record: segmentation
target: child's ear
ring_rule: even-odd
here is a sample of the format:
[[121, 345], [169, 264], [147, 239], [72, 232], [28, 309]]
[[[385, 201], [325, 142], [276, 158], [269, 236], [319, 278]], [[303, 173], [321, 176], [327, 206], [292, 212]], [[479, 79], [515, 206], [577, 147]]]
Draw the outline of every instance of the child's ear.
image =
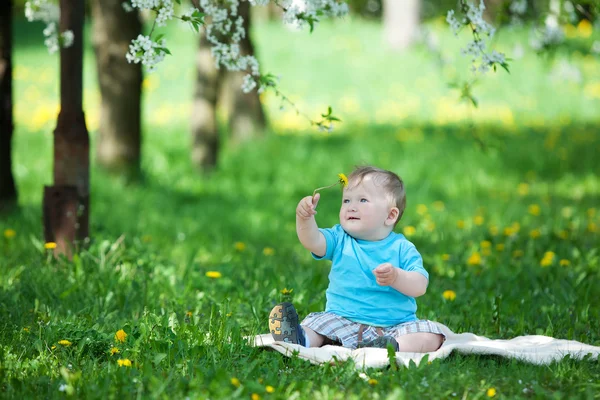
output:
[[399, 209], [396, 207], [394, 207], [389, 211], [388, 216], [385, 222], [386, 225], [394, 225], [399, 216]]

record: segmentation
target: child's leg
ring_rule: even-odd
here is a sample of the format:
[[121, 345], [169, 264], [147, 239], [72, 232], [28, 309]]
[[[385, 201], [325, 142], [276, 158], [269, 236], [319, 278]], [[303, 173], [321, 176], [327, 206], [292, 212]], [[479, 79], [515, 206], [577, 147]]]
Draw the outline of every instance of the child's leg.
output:
[[434, 352], [440, 348], [444, 340], [444, 336], [439, 334], [424, 332], [419, 332], [415, 333], [411, 333], [399, 336], [396, 337], [401, 352], [417, 352], [421, 353], [428, 352]]
[[320, 347], [324, 345], [326, 337], [315, 332], [311, 329], [307, 327], [303, 326], [301, 326], [304, 331], [306, 337], [307, 347]]

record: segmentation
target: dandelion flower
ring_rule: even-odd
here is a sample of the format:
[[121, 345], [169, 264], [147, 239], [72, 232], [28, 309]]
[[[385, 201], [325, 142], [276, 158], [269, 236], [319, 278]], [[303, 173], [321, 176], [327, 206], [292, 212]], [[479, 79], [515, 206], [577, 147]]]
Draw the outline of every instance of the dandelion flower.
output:
[[487, 240], [485, 240], [480, 242], [480, 247], [484, 249], [488, 249], [491, 248], [491, 242]]
[[486, 395], [491, 398], [492, 396], [493, 398], [496, 394], [497, 393], [495, 388], [490, 388], [488, 389], [487, 390]]
[[252, 393], [251, 398], [251, 400], [260, 400], [260, 395], [256, 393]]
[[517, 188], [517, 191], [520, 196], [526, 196], [529, 192], [529, 185], [526, 183], [520, 183]]
[[442, 259], [443, 261], [447, 261], [450, 260], [451, 257], [450, 254], [442, 254]]
[[283, 295], [290, 295], [293, 291], [293, 289], [289, 289], [285, 288], [280, 291], [280, 293]]
[[266, 256], [273, 256], [275, 254], [275, 250], [273, 248], [269, 247], [265, 247], [263, 250], [263, 254]]
[[347, 187], [348, 185], [348, 179], [345, 174], [341, 173], [338, 174], [339, 182], [339, 183], [343, 185], [343, 187]]
[[543, 257], [541, 261], [540, 260], [540, 264], [542, 267], [546, 267], [550, 266], [553, 262], [555, 255], [556, 254], [550, 251], [546, 251], [548, 252], [545, 252]]
[[55, 249], [57, 246], [58, 245], [54, 242], [47, 242], [46, 244], [45, 242], [44, 248], [47, 249]]
[[541, 235], [541, 231], [538, 229], [534, 229], [530, 231], [529, 235], [532, 239], [536, 239], [540, 237]]
[[266, 392], [269, 393], [273, 393], [275, 390], [276, 389], [272, 386], [268, 385], [265, 388]]
[[244, 251], [246, 247], [245, 243], [241, 242], [235, 242], [234, 246], [235, 250], [240, 251], [240, 252]]
[[422, 216], [426, 214], [427, 214], [428, 209], [426, 205], [424, 204], [418, 204], [416, 210], [417, 214], [421, 215]]
[[123, 343], [125, 342], [127, 336], [128, 336], [126, 332], [122, 329], [121, 329], [116, 332], [114, 337], [116, 341]]
[[120, 350], [116, 347], [112, 347], [110, 350], [110, 352], [111, 356], [115, 354], [120, 353]]
[[587, 230], [592, 233], [594, 233], [598, 232], [598, 228], [596, 224], [594, 222], [590, 222], [587, 226]]
[[207, 271], [205, 275], [206, 277], [215, 279], [223, 277], [222, 276], [222, 274], [218, 271]]
[[374, 386], [378, 384], [378, 381], [376, 379], [372, 378], [368, 380], [368, 384], [372, 386]]
[[562, 266], [568, 266], [570, 265], [570, 261], [566, 259], [562, 259], [559, 261], [559, 265]]
[[16, 231], [12, 229], [6, 229], [4, 232], [4, 237], [8, 239], [11, 239], [15, 237], [16, 235]]
[[457, 228], [460, 229], [464, 229], [465, 227], [465, 222], [462, 220], [458, 220], [456, 223]]
[[468, 265], [480, 265], [482, 261], [482, 259], [480, 253], [476, 252], [475, 252], [471, 254], [467, 261]]
[[118, 365], [121, 367], [125, 366], [126, 367], [130, 367], [132, 366], [132, 362], [128, 359], [121, 359], [117, 360]]
[[411, 226], [407, 226], [403, 228], [403, 234], [406, 236], [411, 236], [415, 234], [416, 232], [416, 231], [415, 227]]
[[241, 383], [238, 378], [232, 377], [230, 380], [231, 384], [237, 388], [240, 387]]
[[497, 236], [499, 231], [497, 226], [493, 225], [489, 227], [489, 231], [492, 236]]
[[443, 292], [443, 298], [447, 299], [445, 300], [454, 301], [456, 298], [456, 292], [452, 290], [447, 290]]
[[505, 248], [505, 244], [503, 243], [500, 243], [496, 244], [496, 250], [500, 252], [504, 250]]
[[73, 343], [68, 340], [65, 339], [63, 340], [58, 341], [58, 345], [59, 344], [63, 346], [68, 347], [72, 345], [72, 344]]
[[483, 225], [483, 224], [485, 220], [483, 216], [479, 215], [478, 215], [474, 217], [473, 221], [475, 225], [479, 226]]
[[539, 205], [535, 204], [531, 204], [530, 206], [529, 204], [528, 210], [529, 214], [533, 215], [534, 216], [539, 216], [541, 212], [541, 209]]

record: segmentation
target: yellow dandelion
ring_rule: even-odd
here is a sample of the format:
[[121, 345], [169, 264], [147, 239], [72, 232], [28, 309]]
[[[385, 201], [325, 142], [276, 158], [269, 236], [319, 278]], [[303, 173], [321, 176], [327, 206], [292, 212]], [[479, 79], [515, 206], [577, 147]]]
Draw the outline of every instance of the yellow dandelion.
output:
[[474, 217], [473, 222], [475, 225], [479, 226], [483, 225], [483, 224], [485, 220], [483, 216], [479, 215], [478, 215]]
[[268, 385], [265, 388], [266, 392], [269, 393], [273, 393], [275, 390], [276, 389], [272, 386]]
[[251, 400], [260, 400], [260, 398], [261, 398], [259, 394], [255, 393], [252, 393], [251, 398]]
[[51, 350], [57, 349], [56, 348], [56, 347], [54, 344], [52, 347], [51, 345]]
[[231, 312], [230, 312], [226, 314], [226, 317], [230, 317], [234, 314]]
[[591, 218], [595, 217], [596, 213], [596, 209], [594, 208], [590, 208], [588, 209], [587, 209], [586, 213], [589, 218]]
[[491, 225], [489, 228], [489, 233], [493, 236], [494, 236], [498, 235], [499, 231], [498, 227], [494, 225]]
[[486, 257], [491, 255], [492, 253], [491, 248], [487, 247], [489, 248], [485, 248], [481, 249], [481, 254]]
[[240, 387], [241, 383], [238, 378], [233, 377], [230, 379], [230, 383], [237, 388]]
[[417, 232], [416, 231], [415, 227], [411, 226], [405, 226], [403, 229], [403, 234], [408, 237], [413, 235]]
[[4, 231], [4, 237], [8, 239], [11, 239], [15, 237], [16, 235], [16, 231], [12, 229], [7, 229], [5, 230]]
[[125, 342], [126, 338], [129, 335], [122, 329], [121, 329], [116, 332], [114, 337], [116, 341], [123, 343]]
[[489, 241], [485, 240], [480, 242], [480, 247], [483, 248], [487, 248], [487, 249], [491, 248], [492, 243]]
[[572, 263], [568, 260], [566, 259], [562, 259], [559, 261], [559, 265], [562, 266], [568, 266]]
[[348, 179], [345, 174], [341, 173], [338, 174], [339, 182], [339, 183], [343, 185], [343, 187], [347, 187], [348, 185]]
[[47, 242], [46, 244], [45, 242], [44, 248], [47, 249], [55, 249], [57, 246], [58, 245], [54, 242]]
[[464, 229], [465, 226], [465, 222], [462, 220], [458, 220], [456, 223], [457, 228], [460, 229]]
[[263, 254], [266, 256], [273, 256], [275, 254], [275, 250], [273, 248], [269, 247], [265, 247], [263, 250]]
[[207, 271], [205, 274], [206, 277], [215, 279], [223, 277], [222, 276], [222, 274], [218, 271]]
[[120, 350], [116, 347], [112, 347], [110, 350], [110, 354], [111, 356], [115, 354], [120, 353]]
[[538, 229], [534, 229], [529, 232], [529, 236], [533, 239], [536, 239], [540, 237], [541, 235], [541, 231]]
[[374, 386], [378, 384], [378, 381], [376, 379], [372, 378], [368, 380], [368, 384], [372, 386]]
[[72, 341], [71, 343], [69, 340], [64, 339], [59, 341], [58, 340], [58, 344], [62, 345], [63, 346], [68, 347], [72, 345]]
[[577, 31], [580, 37], [584, 38], [588, 38], [592, 35], [593, 29], [593, 27], [589, 20], [585, 19], [582, 19], [577, 26]]
[[132, 365], [132, 364], [131, 360], [127, 359], [121, 359], [117, 360], [118, 365], [121, 367], [131, 367]]
[[496, 389], [494, 388], [489, 388], [486, 393], [488, 397], [494, 397], [497, 393]]
[[503, 231], [504, 235], [507, 236], [511, 236], [515, 234], [516, 233], [513, 229], [512, 227], [505, 227]]
[[293, 291], [293, 289], [289, 289], [285, 288], [280, 291], [280, 293], [283, 295], [290, 295]]
[[587, 225], [587, 230], [592, 233], [594, 233], [598, 232], [598, 228], [596, 224], [597, 223], [591, 222]]
[[564, 240], [568, 239], [568, 231], [564, 230], [562, 230], [557, 233], [557, 235], [558, 237]]
[[438, 211], [444, 211], [445, 207], [445, 204], [441, 201], [435, 201], [432, 205], [435, 210]]
[[31, 330], [27, 327], [25, 327], [24, 326], [23, 331], [28, 332]]
[[422, 216], [426, 214], [428, 210], [427, 206], [424, 204], [418, 204], [416, 209], [417, 213], [418, 214]]
[[516, 249], [518, 250], [514, 250], [512, 254], [513, 258], [519, 258], [524, 256], [524, 254], [523, 250]]
[[540, 260], [540, 265], [543, 267], [547, 267], [551, 265], [553, 262], [555, 255], [556, 254], [551, 251], [546, 251], [548, 252], [545, 252], [543, 257], [541, 261]]
[[482, 260], [481, 256], [479, 252], [475, 252], [471, 254], [467, 261], [468, 265], [480, 265]]
[[539, 205], [535, 204], [532, 204], [528, 206], [528, 213], [534, 216], [539, 216], [541, 212], [541, 209]]
[[456, 298], [456, 292], [452, 290], [447, 290], [443, 292], [443, 298], [450, 301], [454, 301]]
[[187, 311], [186, 313], [186, 317], [190, 318], [190, 317], [194, 316], [193, 315], [192, 311]]
[[529, 185], [526, 183], [520, 183], [517, 188], [517, 193], [521, 196], [526, 196], [529, 192]]
[[443, 261], [447, 261], [450, 260], [451, 257], [450, 254], [442, 254], [442, 259]]
[[245, 250], [246, 248], [246, 247], [245, 243], [241, 242], [235, 242], [234, 247], [236, 251], [240, 251], [240, 252]]
[[502, 252], [500, 251], [504, 251], [505, 247], [505, 244], [503, 243], [497, 243], [495, 247], [497, 251]]

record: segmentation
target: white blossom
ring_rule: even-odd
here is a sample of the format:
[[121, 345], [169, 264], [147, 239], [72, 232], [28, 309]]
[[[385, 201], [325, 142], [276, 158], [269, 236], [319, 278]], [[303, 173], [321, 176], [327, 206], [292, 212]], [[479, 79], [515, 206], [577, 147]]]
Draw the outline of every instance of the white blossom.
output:
[[153, 72], [156, 68], [157, 64], [164, 59], [165, 54], [166, 54], [164, 50], [166, 43], [165, 39], [162, 39], [157, 42], [153, 41], [149, 36], [145, 36], [140, 34], [137, 38], [133, 40], [129, 46], [129, 50], [126, 54], [126, 58], [129, 63], [140, 63], [146, 67], [149, 72]]
[[57, 27], [60, 16], [60, 10], [57, 4], [51, 3], [47, 0], [31, 0], [26, 2], [25, 7], [25, 15], [28, 21], [43, 21], [46, 25], [43, 31], [45, 38], [44, 42], [50, 54], [56, 53], [59, 50], [60, 46], [67, 47], [71, 46], [73, 42], [73, 31], [66, 31], [61, 33], [59, 39], [59, 33]]

